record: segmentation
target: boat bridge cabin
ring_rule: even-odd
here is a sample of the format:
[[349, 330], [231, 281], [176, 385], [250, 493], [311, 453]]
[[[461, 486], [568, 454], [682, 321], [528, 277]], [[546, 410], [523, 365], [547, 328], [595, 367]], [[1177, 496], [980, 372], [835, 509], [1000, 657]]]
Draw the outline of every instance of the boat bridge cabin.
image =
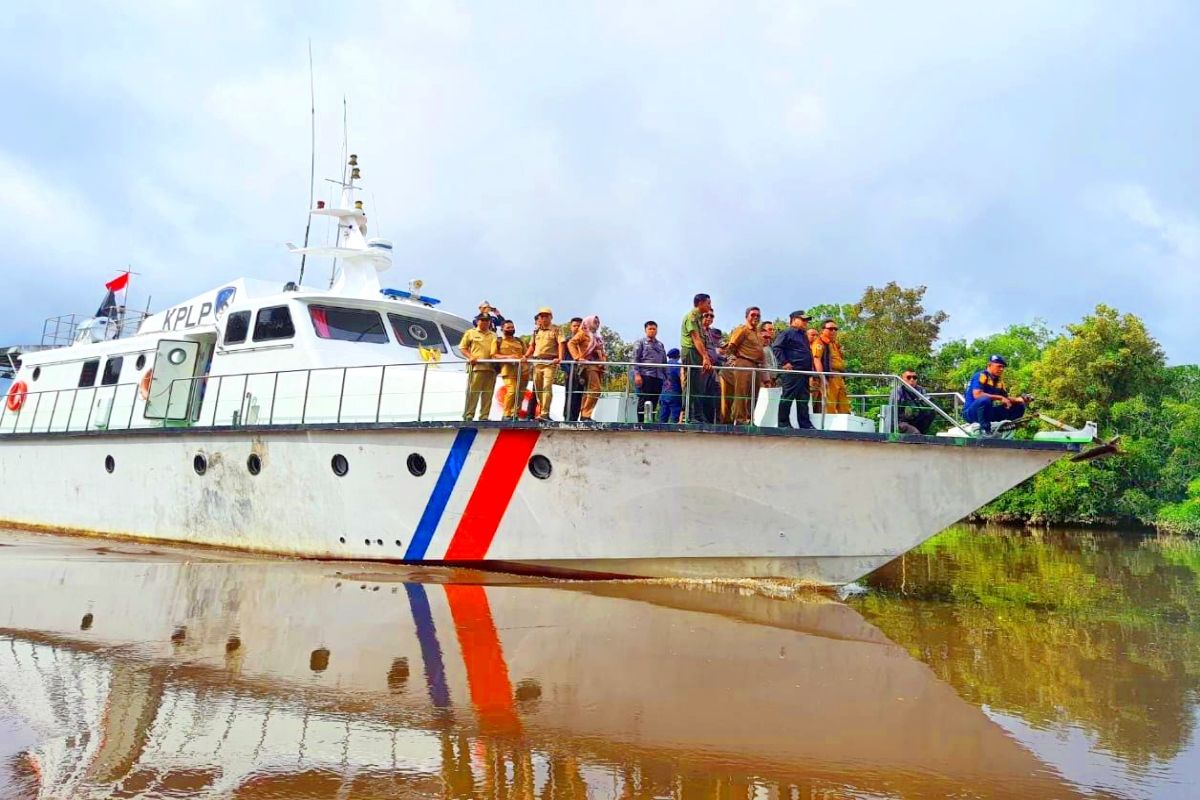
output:
[[239, 279], [146, 318], [136, 335], [26, 353], [13, 377], [27, 394], [17, 409], [8, 408], [0, 432], [44, 431], [161, 426], [165, 424], [233, 424], [272, 420], [276, 423], [413, 419], [425, 386], [426, 401], [445, 395], [445, 407], [435, 401], [426, 409], [434, 420], [460, 417], [464, 381], [462, 356], [455, 346], [471, 323], [402, 292], [377, 293], [374, 298], [346, 293]]

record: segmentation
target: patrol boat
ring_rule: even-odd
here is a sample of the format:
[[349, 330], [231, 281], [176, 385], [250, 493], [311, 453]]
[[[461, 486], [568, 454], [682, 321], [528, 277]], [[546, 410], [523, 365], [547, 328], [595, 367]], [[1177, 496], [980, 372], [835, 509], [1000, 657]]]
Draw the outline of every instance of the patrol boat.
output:
[[1080, 444], [907, 436], [862, 431], [854, 418], [825, 420], [827, 431], [629, 423], [625, 407], [602, 424], [461, 421], [467, 365], [455, 346], [471, 323], [442, 309], [417, 280], [406, 290], [383, 289], [379, 276], [391, 266], [391, 242], [369, 237], [363, 202], [354, 200], [359, 175], [355, 157], [336, 209], [319, 202], [311, 214], [338, 222], [335, 246], [290, 248], [305, 258], [336, 258], [341, 268], [329, 289], [239, 278], [143, 319], [91, 319], [77, 326], [70, 345], [8, 354], [14, 377], [0, 412], [0, 479], [6, 490], [0, 525], [178, 542], [304, 557], [440, 563], [602, 577], [785, 578], [835, 585], [854, 580], [893, 559], [1065, 455], [1079, 450]]

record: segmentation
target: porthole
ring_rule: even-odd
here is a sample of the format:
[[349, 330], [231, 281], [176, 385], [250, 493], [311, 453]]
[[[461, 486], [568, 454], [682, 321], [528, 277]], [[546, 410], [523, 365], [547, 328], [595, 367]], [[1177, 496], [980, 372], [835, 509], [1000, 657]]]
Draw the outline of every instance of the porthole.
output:
[[552, 472], [552, 466], [550, 460], [543, 455], [538, 454], [531, 457], [528, 463], [528, 469], [533, 476], [539, 479], [545, 479], [549, 478]]
[[183, 364], [187, 357], [185, 350], [181, 348], [175, 348], [170, 350], [167, 357], [169, 362], [174, 365], [178, 366]]
[[397, 547], [401, 547], [403, 545], [402, 544], [401, 540], [395, 540], [395, 544]]
[[93, 624], [94, 620], [93, 614], [89, 612], [84, 615], [81, 620], [80, 629], [85, 631], [90, 630]]
[[39, 378], [41, 373], [41, 366], [35, 367], [32, 373], [32, 380], [36, 382]]
[[193, 460], [193, 468], [197, 475], [204, 475], [207, 470], [207, 460], [203, 454], [197, 454]]
[[427, 463], [423, 456], [417, 453], [411, 453], [407, 459], [407, 467], [409, 471], [413, 476], [418, 477], [422, 476], [426, 473], [427, 467]]
[[348, 474], [349, 468], [348, 461], [344, 455], [340, 454], [335, 454], [331, 461], [331, 467], [335, 475], [341, 477]]
[[111, 455], [106, 455], [104, 465], [105, 463], [105, 468], [108, 473], [113, 473], [115, 469], [115, 458]]
[[346, 540], [344, 536], [340, 537], [339, 538], [339, 543], [344, 544], [346, 543]]
[[247, 468], [251, 475], [258, 475], [261, 471], [262, 465], [260, 455], [253, 453], [249, 455], [247, 462]]
[[383, 544], [383, 540], [381, 539], [377, 539], [376, 542], [377, 545], [382, 546]]
[[372, 542], [371, 541], [369, 538], [368, 539], [364, 539], [364, 544], [368, 546], [370, 546]]
[[314, 650], [310, 655], [310, 670], [314, 672], [322, 672], [328, 668], [330, 657], [330, 651], [324, 647]]
[[141, 371], [144, 367], [146, 363], [146, 358], [145, 354], [140, 354], [137, 358], [135, 364], [136, 370]]

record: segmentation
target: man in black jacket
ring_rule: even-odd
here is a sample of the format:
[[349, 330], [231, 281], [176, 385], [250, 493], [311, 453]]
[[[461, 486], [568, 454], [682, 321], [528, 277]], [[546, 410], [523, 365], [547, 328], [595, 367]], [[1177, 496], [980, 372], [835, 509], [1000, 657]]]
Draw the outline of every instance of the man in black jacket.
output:
[[799, 429], [814, 429], [808, 413], [809, 388], [809, 376], [801, 373], [812, 372], [814, 367], [811, 349], [808, 340], [806, 330], [811, 317], [801, 309], [790, 313], [788, 328], [778, 334], [771, 346], [780, 369], [785, 370], [780, 377], [779, 384], [782, 389], [778, 412], [778, 428], [791, 428], [791, 405], [795, 404]]
[[916, 371], [906, 370], [901, 376], [903, 383], [893, 388], [889, 402], [896, 414], [899, 433], [927, 435], [935, 417], [935, 413], [922, 399], [928, 392], [918, 384]]

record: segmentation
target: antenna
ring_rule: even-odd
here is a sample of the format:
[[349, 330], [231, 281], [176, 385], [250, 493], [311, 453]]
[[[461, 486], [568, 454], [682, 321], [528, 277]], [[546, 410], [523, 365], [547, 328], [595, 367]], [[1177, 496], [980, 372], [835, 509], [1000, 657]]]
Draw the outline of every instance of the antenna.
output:
[[[344, 191], [347, 184], [347, 168], [349, 163], [348, 144], [348, 105], [346, 96], [343, 94], [343, 157], [342, 161], [343, 167], [341, 182], [343, 189], [343, 196], [348, 197]], [[335, 258], [332, 263], [329, 287], [333, 287], [337, 270], [337, 259]], [[339, 223], [339, 229], [337, 245], [341, 245], [341, 227]]]
[[[310, 196], [308, 211], [312, 210], [314, 201], [315, 181], [315, 89], [311, 37], [308, 41], [308, 50], [310, 73]], [[307, 216], [306, 228], [304, 240], [304, 248], [308, 248], [312, 217], [310, 212]], [[302, 254], [299, 274], [297, 285], [302, 285], [306, 261], [306, 254]]]

